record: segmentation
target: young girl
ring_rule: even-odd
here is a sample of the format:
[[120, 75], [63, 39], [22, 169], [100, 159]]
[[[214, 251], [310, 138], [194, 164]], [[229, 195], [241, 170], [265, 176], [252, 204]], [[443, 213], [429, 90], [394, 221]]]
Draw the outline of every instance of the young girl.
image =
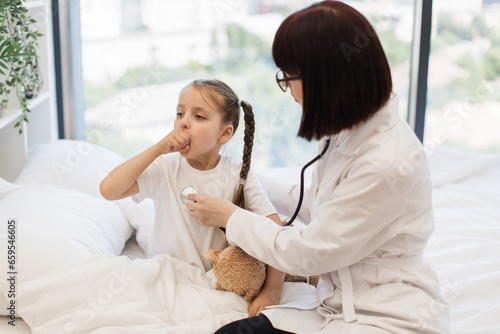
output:
[[[173, 130], [156, 144], [138, 155], [115, 168], [99, 185], [102, 196], [110, 201], [132, 196], [134, 201], [139, 202], [146, 198], [153, 198], [155, 210], [155, 222], [148, 256], [160, 253], [166, 253], [199, 267], [207, 271], [211, 269], [211, 264], [205, 259], [204, 254], [208, 249], [222, 249], [226, 247], [226, 237], [221, 229], [200, 225], [190, 216], [183, 199], [183, 194], [194, 188], [201, 193], [216, 197], [232, 200], [236, 204], [260, 215], [266, 216], [281, 225], [277, 213], [254, 174], [249, 171], [254, 129], [254, 122], [251, 104], [240, 100], [231, 88], [219, 80], [195, 80], [181, 91]], [[285, 274], [268, 267], [268, 275], [263, 289], [249, 306], [249, 316], [255, 315], [266, 306], [278, 304]], [[245, 113], [245, 139], [243, 163], [236, 163], [230, 157], [219, 155], [220, 147], [231, 138], [238, 127], [240, 115], [240, 105]]]

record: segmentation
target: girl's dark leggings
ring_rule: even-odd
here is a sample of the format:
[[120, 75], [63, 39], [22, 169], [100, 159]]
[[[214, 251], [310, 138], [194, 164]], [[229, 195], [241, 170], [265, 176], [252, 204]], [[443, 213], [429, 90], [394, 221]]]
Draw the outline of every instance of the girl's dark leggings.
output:
[[253, 317], [239, 320], [228, 324], [222, 327], [213, 334], [293, 334], [293, 333], [276, 329], [272, 325], [268, 318], [262, 314], [258, 314], [260, 315]]

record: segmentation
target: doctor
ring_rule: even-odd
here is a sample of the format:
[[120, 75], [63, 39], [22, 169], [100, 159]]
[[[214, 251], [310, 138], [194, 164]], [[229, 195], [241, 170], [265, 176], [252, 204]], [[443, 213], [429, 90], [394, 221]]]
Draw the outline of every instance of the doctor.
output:
[[[290, 332], [347, 333], [448, 333], [447, 310], [441, 299], [436, 275], [422, 259], [423, 250], [433, 230], [433, 214], [431, 204], [431, 183], [425, 155], [421, 144], [405, 121], [398, 117], [398, 99], [393, 94], [390, 68], [379, 40], [373, 28], [364, 16], [341, 1], [323, 1], [297, 12], [286, 18], [277, 31], [273, 45], [273, 57], [278, 68], [277, 81], [283, 92], [289, 89], [293, 98], [304, 108], [298, 136], [310, 140], [319, 140], [319, 151], [323, 150], [326, 138], [330, 136], [331, 142], [325, 154], [318, 161], [299, 217], [308, 224], [304, 227], [280, 227], [268, 219], [236, 207], [230, 202], [201, 194], [189, 195], [195, 202], [187, 205], [191, 215], [203, 225], [226, 228], [228, 240], [253, 256], [282, 271], [299, 275], [322, 275], [317, 289], [319, 302], [310, 311], [286, 308], [266, 310], [258, 316], [230, 323], [216, 333], [286, 333]], [[290, 200], [282, 206], [289, 208], [290, 215], [297, 202], [297, 190], [292, 187], [285, 196]]]

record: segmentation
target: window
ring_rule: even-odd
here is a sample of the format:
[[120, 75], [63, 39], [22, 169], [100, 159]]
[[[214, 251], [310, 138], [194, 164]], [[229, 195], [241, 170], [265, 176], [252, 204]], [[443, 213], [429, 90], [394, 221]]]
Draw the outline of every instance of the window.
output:
[[[280, 167], [301, 165], [316, 155], [317, 145], [296, 137], [302, 111], [289, 94], [284, 94], [276, 85], [274, 75], [276, 69], [271, 56], [271, 47], [276, 29], [287, 15], [314, 2], [287, 0], [178, 0], [172, 1], [150, 0], [81, 0], [82, 42], [82, 60], [86, 107], [85, 118], [87, 139], [117, 152], [127, 158], [131, 157], [158, 141], [172, 129], [179, 91], [190, 81], [197, 78], [219, 78], [233, 88], [239, 96], [253, 105], [256, 119], [256, 134], [254, 144], [253, 167]], [[387, 54], [394, 75], [394, 88], [400, 97], [401, 116], [407, 115], [413, 12], [413, 1], [346, 1], [367, 16], [377, 31]], [[241, 157], [243, 138], [242, 125], [225, 148], [225, 153], [237, 158]]]
[[500, 133], [497, 128], [500, 123], [500, 20], [500, 1], [489, 0], [458, 0], [451, 6], [445, 0], [433, 0], [433, 30], [431, 36], [431, 51], [430, 55], [426, 119], [424, 137], [424, 144], [429, 147], [441, 145], [487, 153], [500, 153]]

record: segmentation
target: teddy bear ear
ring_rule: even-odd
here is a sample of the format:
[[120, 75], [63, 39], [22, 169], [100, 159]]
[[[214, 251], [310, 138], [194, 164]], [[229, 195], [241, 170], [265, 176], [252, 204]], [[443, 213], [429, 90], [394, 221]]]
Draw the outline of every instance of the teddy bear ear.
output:
[[204, 257], [212, 263], [216, 263], [218, 259], [221, 252], [221, 250], [218, 250], [210, 249], [206, 251], [204, 255], [206, 256]]

